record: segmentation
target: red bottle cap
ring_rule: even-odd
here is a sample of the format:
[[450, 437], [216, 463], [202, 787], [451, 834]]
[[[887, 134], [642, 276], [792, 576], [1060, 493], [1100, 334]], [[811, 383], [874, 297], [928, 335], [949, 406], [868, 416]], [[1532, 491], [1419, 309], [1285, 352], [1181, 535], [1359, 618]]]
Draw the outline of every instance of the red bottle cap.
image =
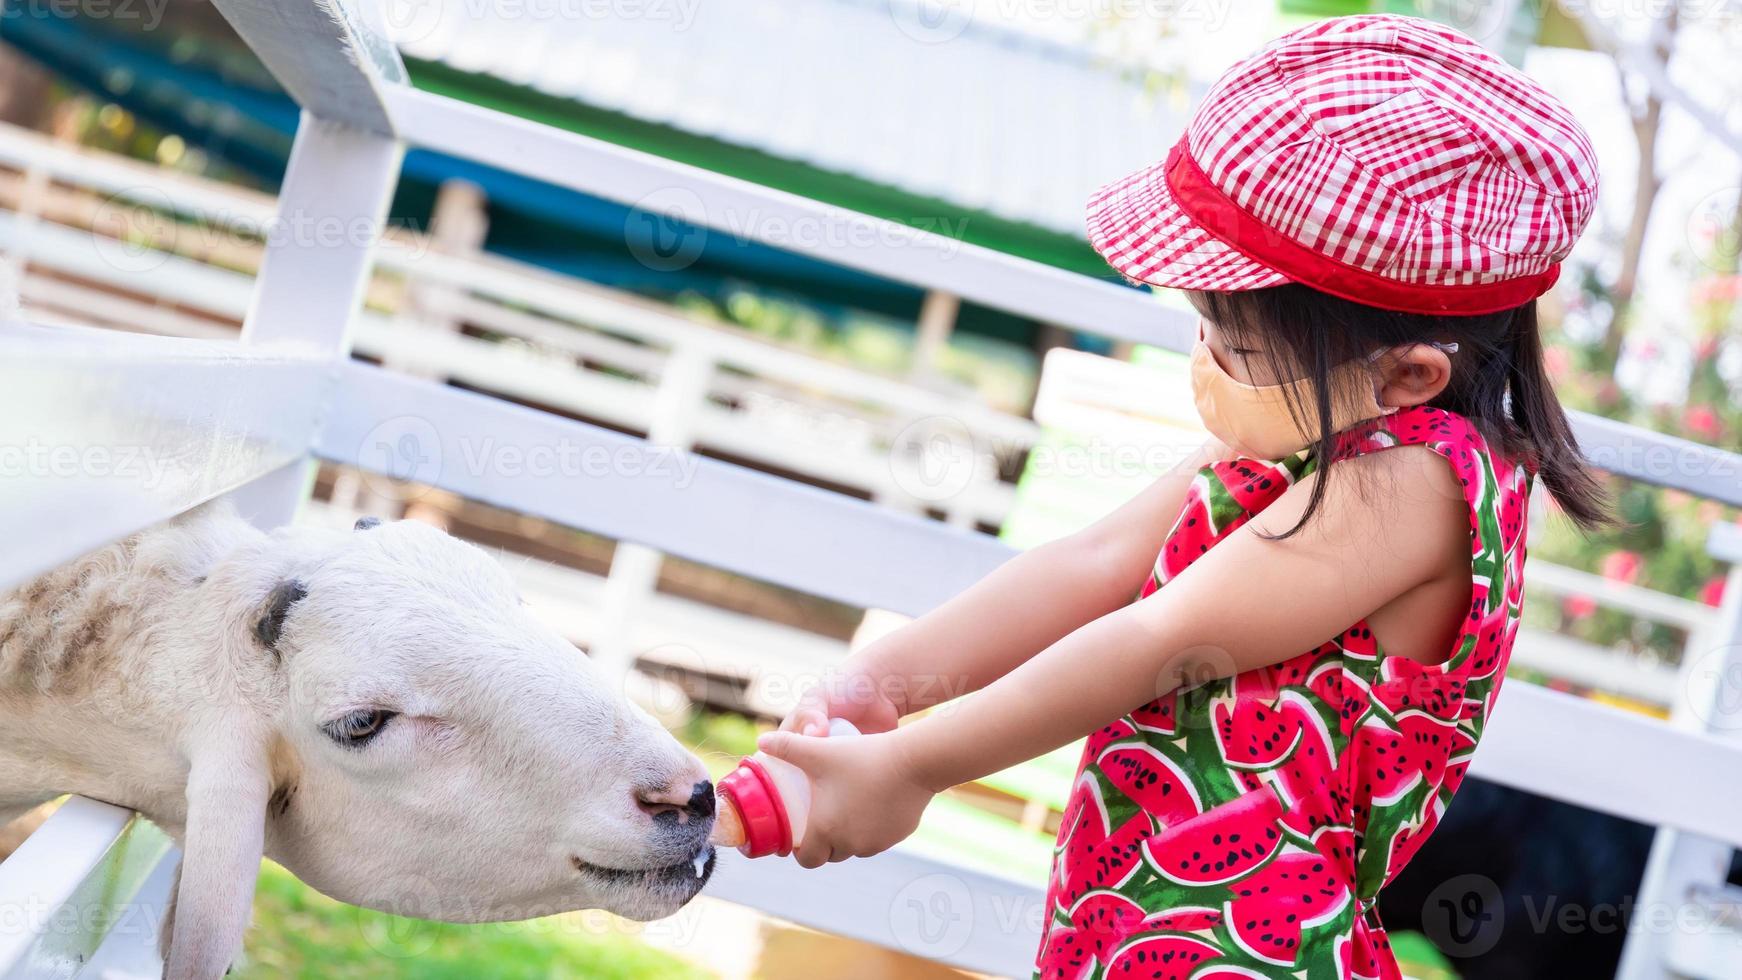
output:
[[792, 852], [791, 829], [775, 783], [761, 764], [753, 758], [744, 758], [739, 767], [718, 781], [718, 792], [727, 798], [737, 812], [745, 833], [744, 854], [752, 858], [775, 854], [785, 857]]

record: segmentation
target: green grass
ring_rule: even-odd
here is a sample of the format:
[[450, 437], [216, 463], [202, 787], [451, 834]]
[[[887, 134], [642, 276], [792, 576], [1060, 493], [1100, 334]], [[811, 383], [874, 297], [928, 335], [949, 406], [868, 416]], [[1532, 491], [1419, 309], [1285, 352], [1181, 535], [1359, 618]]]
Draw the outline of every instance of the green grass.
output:
[[1416, 932], [1400, 931], [1389, 935], [1393, 950], [1404, 973], [1415, 980], [1458, 980], [1458, 975], [1447, 960], [1425, 935]]
[[682, 728], [674, 732], [678, 739], [701, 757], [715, 780], [733, 770], [742, 758], [756, 752], [758, 734], [769, 727], [741, 714], [717, 711], [695, 711]]
[[680, 959], [646, 945], [624, 931], [625, 923], [601, 913], [574, 913], [526, 922], [466, 926], [427, 922], [358, 909], [323, 897], [271, 862], [263, 864], [255, 904], [255, 925], [248, 936], [243, 967], [231, 975], [246, 980], [277, 980], [289, 977], [323, 980], [414, 978], [421, 980], [474, 980], [478, 977], [607, 980], [638, 978], [706, 978], [711, 975]]

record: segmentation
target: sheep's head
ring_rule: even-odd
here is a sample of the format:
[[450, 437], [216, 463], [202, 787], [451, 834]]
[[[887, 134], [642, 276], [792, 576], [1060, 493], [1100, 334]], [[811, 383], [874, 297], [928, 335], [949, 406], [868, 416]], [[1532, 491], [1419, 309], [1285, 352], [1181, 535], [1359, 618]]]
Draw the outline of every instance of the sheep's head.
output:
[[[518, 919], [582, 908], [602, 908], [639, 920], [671, 914], [696, 894], [712, 872], [713, 792], [703, 766], [584, 656], [525, 609], [506, 570], [479, 549], [419, 523], [403, 521], [340, 534], [302, 530], [280, 532], [272, 541], [293, 555], [270, 583], [236, 559], [216, 570], [204, 588], [226, 597], [229, 623], [246, 607], [247, 635], [231, 653], [232, 659], [260, 658], [243, 712], [224, 710], [194, 728], [187, 855], [181, 905], [185, 910], [204, 831], [219, 835], [200, 810], [264, 812], [262, 850], [314, 887], [339, 900], [406, 915], [455, 921]], [[215, 874], [235, 873], [220, 860], [209, 862]], [[235, 727], [260, 726], [238, 738]]]

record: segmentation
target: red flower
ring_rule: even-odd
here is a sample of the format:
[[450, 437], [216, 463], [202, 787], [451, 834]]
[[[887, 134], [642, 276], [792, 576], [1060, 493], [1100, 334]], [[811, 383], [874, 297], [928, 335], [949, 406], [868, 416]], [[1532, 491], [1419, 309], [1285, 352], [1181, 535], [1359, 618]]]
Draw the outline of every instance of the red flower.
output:
[[1715, 410], [1710, 405], [1695, 405], [1687, 408], [1684, 414], [1683, 421], [1684, 428], [1697, 437], [1709, 442], [1715, 442], [1722, 433], [1723, 426], [1722, 421]]
[[1742, 277], [1734, 276], [1715, 276], [1695, 282], [1692, 292], [1696, 303], [1710, 302], [1742, 298]]
[[1596, 602], [1593, 598], [1583, 595], [1569, 595], [1563, 601], [1563, 612], [1570, 618], [1575, 620], [1584, 619], [1595, 613], [1598, 607]]
[[1715, 575], [1704, 584], [1699, 591], [1698, 600], [1712, 607], [1720, 606], [1725, 589], [1726, 580], [1723, 575]]
[[1565, 349], [1558, 347], [1549, 347], [1543, 351], [1544, 367], [1550, 378], [1558, 380], [1565, 376], [1570, 366], [1570, 359]]
[[1609, 580], [1634, 585], [1638, 580], [1642, 565], [1642, 558], [1636, 553], [1623, 550], [1616, 550], [1605, 555], [1600, 565], [1600, 573]]

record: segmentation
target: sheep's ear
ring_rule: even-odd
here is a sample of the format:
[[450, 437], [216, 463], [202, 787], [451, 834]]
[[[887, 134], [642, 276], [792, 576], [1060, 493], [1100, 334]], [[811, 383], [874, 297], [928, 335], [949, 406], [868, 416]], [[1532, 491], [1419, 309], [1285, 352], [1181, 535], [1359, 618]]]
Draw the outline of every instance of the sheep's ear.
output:
[[259, 619], [255, 622], [254, 635], [263, 646], [276, 652], [277, 644], [282, 632], [285, 619], [293, 604], [307, 596], [307, 588], [300, 582], [292, 580], [280, 583], [269, 595]]
[[382, 524], [382, 519], [374, 516], [365, 516], [358, 519], [354, 524], [354, 531], [361, 531], [368, 530]]
[[270, 791], [270, 765], [263, 738], [232, 737], [225, 743], [210, 745], [193, 759], [187, 786], [188, 813], [164, 977], [168, 980], [213, 980], [224, 975], [240, 951], [249, 919], [256, 880], [263, 853], [265, 812]]

